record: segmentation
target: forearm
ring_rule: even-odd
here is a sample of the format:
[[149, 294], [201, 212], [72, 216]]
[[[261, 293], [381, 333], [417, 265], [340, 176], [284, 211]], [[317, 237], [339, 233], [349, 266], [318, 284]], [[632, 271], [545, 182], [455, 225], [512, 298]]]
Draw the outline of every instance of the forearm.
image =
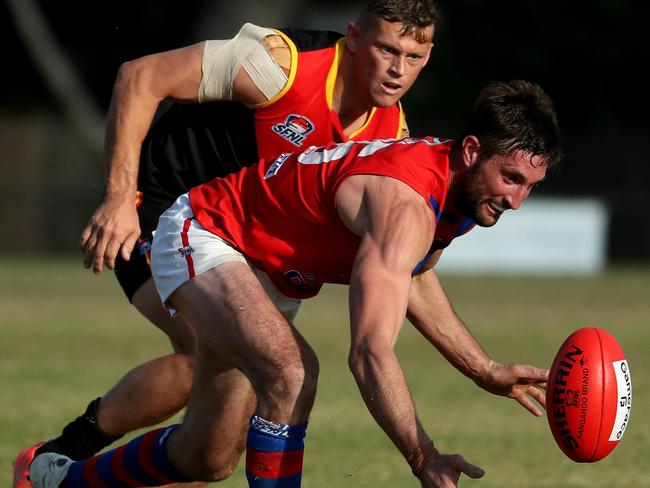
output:
[[431, 444], [431, 440], [424, 430], [416, 414], [415, 409], [403, 372], [393, 351], [365, 348], [351, 352], [349, 363], [361, 394], [372, 416], [404, 456], [407, 460], [417, 449]]
[[491, 365], [492, 361], [453, 309], [443, 289], [434, 272], [431, 270], [413, 278], [410, 291], [407, 316], [410, 321], [441, 353], [452, 364], [465, 375], [475, 381], [479, 380], [484, 377]]
[[107, 164], [107, 197], [127, 197], [133, 199], [136, 189], [141, 146], [161, 101], [168, 99], [190, 102], [196, 102], [198, 98], [198, 88], [201, 78], [201, 62], [204, 43], [198, 43], [191, 46], [143, 57], [123, 64], [120, 68], [114, 87], [108, 114], [105, 142], [105, 152]]
[[152, 121], [160, 100], [147, 87], [147, 77], [137, 65], [127, 63], [121, 67], [118, 77], [114, 86], [113, 94], [107, 117], [105, 140], [105, 153], [107, 178], [106, 185], [106, 199], [128, 199], [135, 201], [141, 146]]
[[[352, 279], [350, 296], [352, 335], [349, 364], [361, 394], [372, 416], [408, 461], [414, 453], [427, 450], [432, 444], [416, 415], [414, 403], [410, 394], [403, 371], [393, 349], [400, 329], [403, 323], [408, 299], [408, 285], [410, 280], [408, 274], [400, 280], [395, 277], [391, 278], [375, 270], [372, 277], [370, 272], [355, 274]], [[398, 285], [398, 281], [403, 281], [403, 286]], [[391, 300], [386, 300], [386, 296], [390, 296]]]

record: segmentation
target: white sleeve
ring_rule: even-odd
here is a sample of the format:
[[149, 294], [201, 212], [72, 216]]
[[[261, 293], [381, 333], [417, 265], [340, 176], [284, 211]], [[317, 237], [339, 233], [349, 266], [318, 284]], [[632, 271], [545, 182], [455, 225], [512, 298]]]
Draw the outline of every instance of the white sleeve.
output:
[[267, 99], [271, 99], [282, 90], [287, 81], [287, 76], [264, 46], [262, 42], [265, 37], [273, 35], [278, 35], [276, 31], [247, 23], [241, 29], [236, 36], [229, 40], [212, 40], [206, 41], [203, 54], [202, 67], [203, 73], [199, 89], [198, 98], [200, 102], [205, 102], [221, 100], [231, 100], [234, 81], [239, 71], [243, 67], [254, 83]]

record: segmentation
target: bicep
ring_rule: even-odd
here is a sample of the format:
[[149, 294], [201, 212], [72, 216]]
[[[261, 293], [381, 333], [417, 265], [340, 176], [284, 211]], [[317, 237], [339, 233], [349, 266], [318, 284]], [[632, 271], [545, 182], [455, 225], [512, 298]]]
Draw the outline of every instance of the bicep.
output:
[[198, 101], [198, 89], [201, 78], [201, 62], [204, 43], [198, 43], [193, 45], [144, 57], [131, 63], [131, 71], [135, 74], [133, 80], [138, 87], [148, 89], [160, 100], [168, 98], [183, 101]]
[[364, 188], [364, 197], [355, 220], [356, 231], [360, 233], [361, 241], [356, 255], [351, 278], [351, 320], [353, 327], [353, 341], [376, 339], [394, 341], [405, 317], [412, 270], [428, 249], [434, 225], [432, 215], [419, 195], [402, 183], [389, 178], [375, 177], [367, 177], [370, 181]]

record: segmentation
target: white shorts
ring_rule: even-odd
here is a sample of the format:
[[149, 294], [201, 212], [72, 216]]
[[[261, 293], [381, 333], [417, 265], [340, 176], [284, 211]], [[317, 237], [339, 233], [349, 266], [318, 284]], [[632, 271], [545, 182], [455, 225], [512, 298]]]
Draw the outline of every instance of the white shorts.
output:
[[[207, 230], [195, 219], [189, 201], [188, 193], [179, 197], [172, 206], [161, 215], [155, 232], [151, 250], [151, 268], [155, 284], [163, 304], [167, 305], [167, 301], [171, 294], [182, 285], [196, 276], [223, 263], [235, 261], [250, 265], [244, 255], [218, 236]], [[274, 285], [266, 273], [258, 269], [251, 267], [267, 294], [282, 314], [290, 323], [294, 320], [302, 300], [285, 296]], [[168, 307], [173, 316], [175, 311]]]

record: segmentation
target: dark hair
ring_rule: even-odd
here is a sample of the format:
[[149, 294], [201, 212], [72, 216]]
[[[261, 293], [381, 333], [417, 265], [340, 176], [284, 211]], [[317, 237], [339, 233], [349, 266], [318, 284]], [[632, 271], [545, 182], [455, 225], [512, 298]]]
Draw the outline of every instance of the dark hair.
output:
[[439, 20], [439, 15], [437, 10], [430, 0], [369, 0], [360, 14], [358, 18], [357, 23], [363, 28], [370, 28], [377, 19], [381, 18], [389, 22], [399, 22], [403, 24], [401, 34], [403, 36], [409, 36], [413, 35], [417, 41], [421, 43], [431, 41], [425, 37], [425, 30], [430, 27], [434, 26]]
[[549, 168], [557, 166], [561, 158], [560, 136], [556, 113], [551, 99], [538, 84], [520, 80], [506, 82], [493, 82], [481, 91], [469, 121], [457, 140], [458, 145], [468, 135], [475, 135], [480, 143], [480, 154], [482, 161], [496, 154], [505, 155], [519, 150], [529, 157], [541, 156], [542, 160]]

